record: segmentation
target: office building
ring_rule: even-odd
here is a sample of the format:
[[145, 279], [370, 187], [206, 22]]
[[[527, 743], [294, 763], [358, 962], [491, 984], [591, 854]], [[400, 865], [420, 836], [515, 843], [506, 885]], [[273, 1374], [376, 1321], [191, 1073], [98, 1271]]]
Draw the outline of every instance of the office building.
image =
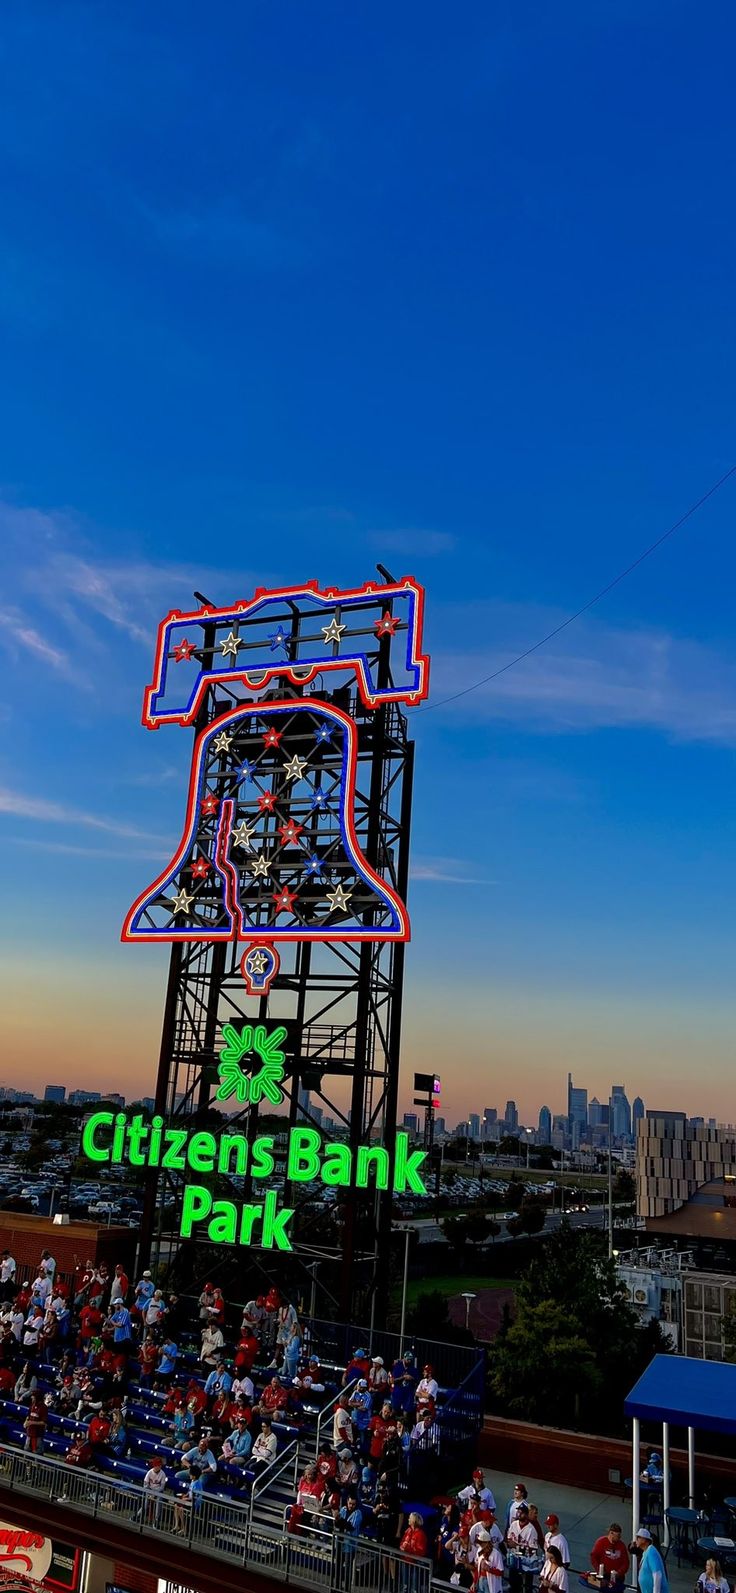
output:
[[644, 1103], [641, 1097], [637, 1095], [634, 1099], [632, 1106], [632, 1134], [636, 1136], [638, 1123], [645, 1115], [645, 1110]]
[[568, 1073], [568, 1127], [571, 1144], [575, 1147], [585, 1135], [588, 1124], [588, 1102], [587, 1089], [573, 1086], [572, 1074]]
[[475, 1113], [469, 1113], [468, 1118], [468, 1134], [471, 1139], [476, 1140], [480, 1140], [481, 1126], [481, 1122], [479, 1114]]
[[625, 1087], [621, 1085], [613, 1085], [611, 1090], [610, 1105], [612, 1116], [612, 1132], [614, 1140], [618, 1139], [622, 1140], [631, 1137], [632, 1121], [631, 1108], [625, 1091]]
[[403, 1116], [403, 1127], [409, 1134], [416, 1135], [418, 1132], [418, 1118], [416, 1113], [406, 1112]]
[[444, 1136], [446, 1135], [446, 1119], [442, 1116], [436, 1116], [435, 1118], [434, 1127], [435, 1137]]
[[483, 1114], [483, 1131], [484, 1137], [488, 1138], [490, 1129], [495, 1126], [498, 1120], [497, 1108], [485, 1107]]
[[63, 1085], [47, 1085], [44, 1090], [44, 1101], [59, 1104], [64, 1104], [66, 1095], [66, 1087]]
[[548, 1106], [544, 1105], [540, 1109], [538, 1123], [538, 1141], [540, 1145], [547, 1145], [551, 1144], [552, 1127], [552, 1115]]
[[99, 1091], [89, 1091], [81, 1089], [77, 1089], [69, 1094], [68, 1103], [72, 1105], [83, 1105], [100, 1101], [102, 1097]]
[[736, 1137], [733, 1130], [688, 1122], [685, 1112], [648, 1111], [638, 1125], [636, 1151], [637, 1212], [649, 1232], [715, 1239], [720, 1243], [736, 1241]]

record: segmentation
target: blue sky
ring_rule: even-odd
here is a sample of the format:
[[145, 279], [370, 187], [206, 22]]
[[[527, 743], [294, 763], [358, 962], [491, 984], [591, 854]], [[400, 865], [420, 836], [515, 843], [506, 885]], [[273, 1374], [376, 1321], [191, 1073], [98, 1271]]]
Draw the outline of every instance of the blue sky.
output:
[[[123, 912], [179, 837], [187, 735], [138, 728], [157, 617], [199, 588], [220, 602], [280, 580], [359, 583], [379, 560], [425, 581], [435, 702], [528, 646], [628, 562], [734, 461], [734, 12], [670, 0], [445, 7], [323, 4], [114, 5], [7, 0], [0, 44], [0, 334], [2, 338], [0, 796], [6, 1082], [99, 1077], [97, 1025], [105, 1018], [110, 1070], [144, 1083], [156, 1054], [165, 962], [159, 952], [117, 944]], [[418, 754], [405, 1067], [454, 1057], [459, 1034], [468, 1063], [446, 1092], [449, 1117], [515, 1096], [529, 1118], [543, 1100], [561, 1110], [567, 1066], [600, 1095], [614, 1079], [651, 1102], [732, 1117], [736, 701], [734, 483], [594, 612], [489, 688], [415, 718]]]

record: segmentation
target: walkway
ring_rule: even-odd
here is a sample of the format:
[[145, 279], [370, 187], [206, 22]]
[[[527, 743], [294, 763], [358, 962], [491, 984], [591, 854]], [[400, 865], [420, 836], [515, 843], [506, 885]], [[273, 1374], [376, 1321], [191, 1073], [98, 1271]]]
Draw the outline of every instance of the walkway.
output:
[[[486, 1482], [494, 1491], [500, 1518], [513, 1494], [514, 1483], [521, 1480], [528, 1489], [530, 1502], [537, 1504], [541, 1521], [551, 1510], [559, 1516], [562, 1530], [570, 1546], [572, 1567], [576, 1570], [588, 1568], [590, 1549], [597, 1538], [606, 1531], [612, 1521], [619, 1521], [627, 1543], [631, 1536], [631, 1499], [622, 1500], [621, 1492], [605, 1494], [496, 1471], [485, 1465]], [[671, 1593], [692, 1593], [698, 1570], [684, 1564], [678, 1569], [675, 1557], [670, 1555], [667, 1568]], [[571, 1593], [580, 1593], [576, 1577], [571, 1577]]]

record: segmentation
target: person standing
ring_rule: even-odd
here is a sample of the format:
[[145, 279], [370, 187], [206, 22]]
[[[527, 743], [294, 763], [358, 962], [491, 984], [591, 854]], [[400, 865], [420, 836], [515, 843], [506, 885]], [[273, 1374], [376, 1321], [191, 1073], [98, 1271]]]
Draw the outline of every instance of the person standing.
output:
[[641, 1593], [669, 1593], [669, 1586], [664, 1563], [659, 1550], [652, 1540], [652, 1535], [647, 1527], [641, 1525], [637, 1530], [635, 1544], [639, 1560], [638, 1584]]
[[622, 1529], [619, 1523], [612, 1522], [607, 1532], [598, 1538], [591, 1549], [590, 1562], [593, 1570], [610, 1589], [612, 1593], [623, 1593], [630, 1562], [629, 1552], [622, 1538]]

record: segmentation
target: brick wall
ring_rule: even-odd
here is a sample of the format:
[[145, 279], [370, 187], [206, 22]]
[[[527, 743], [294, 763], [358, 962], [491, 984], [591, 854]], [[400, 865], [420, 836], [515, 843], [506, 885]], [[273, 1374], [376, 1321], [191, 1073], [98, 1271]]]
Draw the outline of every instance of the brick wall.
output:
[[26, 1213], [0, 1211], [0, 1250], [8, 1248], [17, 1262], [19, 1278], [34, 1277], [43, 1248], [48, 1249], [56, 1260], [58, 1272], [63, 1275], [73, 1274], [77, 1261], [83, 1263], [89, 1258], [97, 1262], [105, 1261], [112, 1272], [118, 1261], [122, 1261], [129, 1275], [134, 1263], [137, 1240], [136, 1232], [128, 1228], [100, 1226], [92, 1222], [78, 1222], [56, 1226], [48, 1218]]

